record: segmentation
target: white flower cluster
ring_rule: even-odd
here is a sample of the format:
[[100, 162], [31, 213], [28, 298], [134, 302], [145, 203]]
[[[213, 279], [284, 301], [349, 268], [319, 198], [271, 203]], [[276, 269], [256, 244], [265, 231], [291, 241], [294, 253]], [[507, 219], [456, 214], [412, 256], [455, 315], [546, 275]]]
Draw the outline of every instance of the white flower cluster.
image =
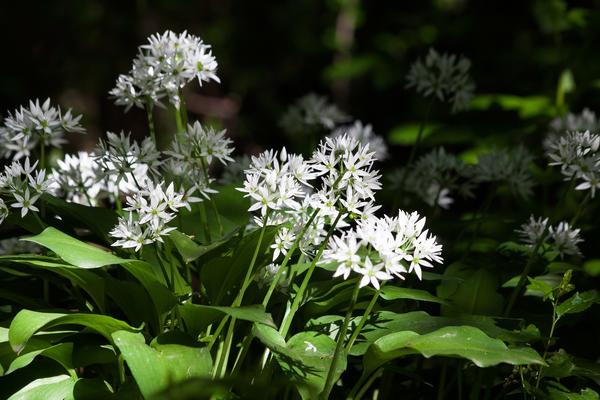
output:
[[454, 155], [446, 152], [444, 148], [438, 148], [420, 157], [412, 166], [407, 166], [408, 170], [399, 170], [389, 178], [391, 183], [395, 188], [414, 194], [430, 206], [436, 205], [447, 210], [454, 202], [452, 195], [457, 194], [463, 197], [471, 197], [474, 184], [467, 165]]
[[336, 129], [329, 137], [335, 137], [342, 136], [345, 134], [358, 140], [363, 145], [369, 145], [369, 147], [375, 154], [378, 161], [383, 161], [389, 157], [387, 145], [382, 137], [375, 134], [370, 124], [364, 125], [360, 120], [356, 120], [353, 125]]
[[347, 226], [346, 218], [369, 218], [378, 207], [373, 205], [374, 191], [380, 189], [378, 172], [373, 169], [374, 153], [369, 151], [369, 147], [361, 145], [358, 140], [344, 135], [339, 137], [325, 139], [314, 154], [311, 160], [305, 161], [302, 156], [289, 154], [284, 150], [280, 152], [267, 151], [252, 159], [250, 168], [246, 172], [244, 187], [239, 189], [252, 201], [249, 210], [259, 212], [260, 216], [255, 217], [255, 223], [261, 226], [268, 215], [268, 224], [284, 225], [275, 237], [273, 260], [287, 253], [303, 228], [309, 221], [312, 214], [317, 214], [300, 239], [299, 248], [304, 254], [311, 256], [315, 247], [321, 243], [326, 233], [325, 226], [331, 225], [336, 217], [340, 216], [336, 228]]
[[60, 107], [52, 107], [49, 98], [41, 104], [38, 100], [30, 101], [28, 107], [21, 107], [9, 115], [4, 121], [4, 126], [0, 128], [0, 145], [2, 149], [0, 154], [4, 158], [11, 158], [15, 160], [30, 156], [33, 149], [40, 145], [60, 148], [66, 142], [63, 135], [67, 132], [85, 133], [85, 129], [79, 124], [82, 115], [74, 116], [70, 109], [63, 113]]
[[533, 160], [531, 153], [523, 146], [519, 146], [514, 148], [494, 148], [491, 152], [478, 156], [478, 163], [469, 168], [468, 172], [473, 182], [478, 183], [482, 183], [497, 182], [506, 184], [514, 194], [523, 198], [528, 198], [531, 194], [533, 186], [533, 182], [530, 171], [530, 165]]
[[410, 88], [414, 87], [416, 91], [426, 97], [435, 96], [441, 101], [451, 103], [453, 112], [460, 111], [467, 108], [473, 95], [475, 86], [469, 75], [469, 71], [471, 64], [466, 57], [439, 53], [431, 47], [424, 61], [418, 60], [412, 64], [407, 78], [407, 87]]
[[[4, 171], [0, 176], [0, 193], [10, 196], [15, 200], [10, 206], [21, 210], [21, 217], [25, 217], [29, 211], [40, 211], [35, 204], [43, 193], [51, 193], [52, 179], [46, 177], [46, 170], [36, 170], [38, 162], [31, 164], [27, 157], [22, 165], [20, 161], [13, 161], [11, 165], [6, 166]], [[3, 199], [0, 199], [0, 223], [5, 219], [8, 214], [8, 209]]]
[[521, 236], [522, 242], [531, 248], [536, 246], [549, 245], [551, 250], [556, 251], [562, 258], [566, 255], [576, 256], [581, 254], [577, 245], [584, 240], [579, 237], [580, 229], [574, 229], [566, 222], [561, 222], [555, 226], [549, 225], [549, 219], [540, 217], [536, 219], [532, 215], [527, 223], [523, 224], [520, 229], [515, 231]]
[[577, 131], [584, 132], [589, 130], [590, 132], [595, 133], [600, 130], [600, 122], [597, 118], [595, 113], [587, 108], [584, 108], [580, 114], [568, 113], [564, 116], [555, 118], [549, 123], [548, 132], [543, 142], [543, 146], [546, 151], [550, 150], [553, 143], [559, 140], [560, 136], [564, 135], [568, 132], [573, 132]]
[[107, 186], [104, 182], [110, 182], [112, 187], [116, 187], [116, 180], [100, 179], [103, 175], [99, 165], [94, 155], [87, 152], [79, 152], [75, 155], [66, 154], [63, 159], [57, 160], [57, 167], [52, 170], [53, 186], [56, 194], [70, 202], [91, 206], [95, 206], [103, 193], [108, 191]]
[[[127, 185], [123, 188], [125, 192], [131, 192], [140, 190], [145, 187], [147, 182], [151, 180], [151, 176], [159, 176], [158, 168], [161, 164], [161, 154], [156, 148], [151, 138], [147, 137], [139, 144], [131, 138], [129, 133], [126, 135], [122, 130], [119, 135], [108, 131], [106, 140], [100, 140], [96, 153], [95, 158], [100, 167], [101, 175], [96, 179], [101, 180], [105, 180], [108, 186], [110, 182], [114, 182], [118, 185], [123, 181]], [[119, 193], [115, 187], [115, 195]]]
[[322, 131], [331, 131], [337, 124], [348, 121], [348, 116], [339, 109], [336, 105], [329, 103], [327, 98], [313, 93], [309, 93], [296, 101], [286, 112], [283, 116], [280, 123], [285, 132], [291, 136], [305, 136], [308, 134], [320, 133]]
[[166, 96], [171, 104], [180, 109], [180, 90], [196, 77], [199, 83], [211, 81], [220, 82], [216, 74], [217, 63], [215, 58], [212, 54], [210, 45], [205, 44], [199, 37], [184, 32], [179, 35], [169, 30], [161, 34], [154, 34], [148, 38], [148, 43], [139, 47], [139, 52], [133, 63], [130, 73], [118, 76], [116, 87], [109, 92], [115, 99], [115, 103], [126, 107], [126, 111], [135, 106], [142, 108], [147, 107], [151, 108], [154, 104], [161, 105], [160, 99]]
[[331, 240], [323, 254], [322, 263], [334, 263], [338, 264], [334, 277], [341, 276], [346, 280], [352, 272], [362, 275], [360, 286], [373, 285], [376, 289], [380, 289], [380, 281], [386, 281], [397, 277], [404, 279], [403, 274], [413, 272], [422, 280], [422, 272], [421, 267], [433, 267], [433, 263], [442, 263], [441, 252], [442, 246], [436, 242], [436, 237], [424, 230], [425, 220], [415, 212], [409, 214], [400, 210], [398, 216], [393, 218], [387, 217], [382, 218], [374, 217], [358, 222], [356, 228], [348, 231], [339, 236], [334, 236]]
[[554, 166], [560, 166], [561, 172], [566, 180], [572, 180], [579, 184], [574, 188], [577, 190], [589, 190], [592, 198], [595, 196], [596, 189], [600, 189], [600, 152], [598, 151], [600, 146], [600, 136], [589, 132], [574, 131], [560, 137], [550, 145], [547, 155], [550, 160], [549, 165]]
[[129, 212], [127, 218], [120, 217], [118, 224], [109, 234], [118, 239], [111, 245], [126, 248], [134, 248], [135, 251], [139, 251], [143, 245], [159, 242], [163, 242], [162, 237], [177, 228], [168, 226], [169, 222], [175, 218], [179, 209], [183, 207], [190, 209], [189, 203], [185, 201], [183, 195], [176, 192], [172, 182], [164, 191], [162, 183], [155, 185], [148, 181], [148, 188], [127, 197], [127, 206], [125, 210]]
[[176, 136], [171, 146], [171, 150], [164, 152], [171, 157], [167, 161], [165, 168], [171, 179], [179, 182], [184, 186], [192, 188], [207, 199], [216, 191], [210, 188], [210, 184], [215, 181], [209, 175], [209, 168], [213, 160], [217, 160], [224, 165], [233, 161], [231, 154], [234, 150], [231, 139], [225, 137], [225, 130], [217, 131], [210, 127], [203, 127], [199, 122], [187, 126], [187, 130]]

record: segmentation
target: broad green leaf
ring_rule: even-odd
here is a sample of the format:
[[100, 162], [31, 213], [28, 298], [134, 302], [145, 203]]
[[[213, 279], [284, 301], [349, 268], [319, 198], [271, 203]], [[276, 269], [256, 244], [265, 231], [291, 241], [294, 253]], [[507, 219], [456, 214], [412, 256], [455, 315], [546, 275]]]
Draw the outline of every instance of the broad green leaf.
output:
[[143, 261], [135, 260], [124, 260], [121, 264], [124, 269], [125, 269], [138, 280], [148, 293], [154, 305], [159, 317], [169, 312], [176, 304], [177, 300], [173, 294], [155, 275], [150, 264]]
[[[202, 267], [200, 277], [213, 304], [231, 304], [239, 288], [251, 262], [252, 256], [257, 246], [260, 235], [260, 229], [257, 229], [245, 236], [238, 244], [235, 251], [231, 253], [220, 257], [216, 257], [206, 262]], [[271, 257], [266, 253], [269, 248], [279, 227], [269, 226], [266, 229], [259, 251], [259, 256], [256, 262], [256, 266], [263, 265]]]
[[24, 238], [23, 240], [34, 242], [51, 250], [68, 263], [83, 268], [97, 268], [108, 265], [122, 263], [124, 260], [108, 252], [74, 238], [52, 227], [48, 227], [40, 234], [32, 237]]
[[70, 224], [75, 227], [87, 227], [99, 238], [105, 241], [106, 244], [113, 243], [108, 234], [118, 222], [118, 216], [113, 210], [103, 207], [91, 207], [82, 205], [75, 203], [71, 203], [44, 193], [43, 198], [49, 210], [61, 216], [62, 220]]
[[31, 382], [8, 398], [8, 400], [40, 400], [61, 399], [65, 399], [71, 396], [75, 382], [69, 375], [59, 375], [51, 377], [38, 379]]
[[186, 326], [188, 332], [195, 337], [203, 333], [209, 325], [219, 321], [224, 314], [234, 317], [240, 320], [244, 320], [275, 327], [273, 320], [270, 314], [265, 312], [263, 305], [253, 305], [237, 307], [228, 307], [212, 306], [193, 304], [186, 304], [178, 306], [178, 308], [181, 316]]
[[[335, 352], [336, 342], [327, 335], [315, 331], [302, 332], [293, 336], [287, 343], [277, 330], [269, 326], [254, 323], [252, 332], [263, 344], [273, 351], [278, 362], [283, 371], [292, 376], [292, 380], [298, 389], [303, 399], [317, 398], [319, 393], [323, 390], [327, 374]], [[346, 368], [346, 353], [340, 355], [340, 361], [336, 369], [336, 381]]]
[[74, 287], [79, 287], [88, 293], [98, 307], [100, 312], [104, 313], [105, 309], [105, 296], [104, 298], [105, 280], [91, 271], [59, 262], [53, 261], [47, 261], [45, 257], [41, 257], [38, 259], [32, 257], [28, 259], [15, 257], [15, 258], [6, 257], [0, 259], [0, 262], [10, 262], [34, 267], [52, 272], [69, 280]]
[[[279, 364], [282, 369], [293, 376], [292, 380], [298, 389], [303, 399], [314, 399], [323, 391], [326, 381], [328, 371], [333, 360], [333, 356], [335, 352], [336, 342], [328, 336], [317, 332], [302, 332], [295, 335], [288, 340], [287, 345], [288, 351], [295, 356], [293, 358], [276, 356]], [[334, 377], [334, 382], [337, 381], [346, 368], [347, 362], [345, 352], [340, 352], [339, 358]], [[294, 362], [294, 360], [301, 360], [301, 363]]]
[[600, 301], [600, 297], [599, 293], [595, 290], [591, 290], [584, 292], [577, 292], [569, 298], [558, 305], [556, 311], [559, 318], [567, 314], [576, 313], [582, 312], [586, 310], [594, 304]]
[[441, 282], [437, 289], [437, 296], [452, 303], [451, 305], [442, 304], [442, 315], [470, 314], [483, 315], [500, 315], [502, 311], [503, 297], [496, 291], [499, 285], [498, 279], [496, 275], [487, 269], [474, 269], [461, 263], [453, 263], [444, 271], [444, 276], [449, 277], [453, 277], [462, 279], [462, 281], [452, 280], [446, 280]]
[[553, 116], [554, 110], [552, 102], [548, 97], [542, 96], [535, 96], [521, 97], [513, 95], [501, 94], [482, 94], [474, 97], [470, 105], [471, 109], [476, 110], [488, 110], [492, 105], [496, 105], [505, 110], [518, 112], [520, 118], [529, 118], [543, 116]]
[[585, 272], [589, 275], [593, 277], [599, 276], [600, 274], [600, 259], [591, 259], [593, 260], [588, 260], [583, 264], [583, 268]]
[[[419, 131], [421, 127], [420, 123], [408, 123], [410, 124], [405, 124], [395, 127], [388, 135], [388, 139], [391, 144], [398, 145], [411, 145], [415, 143], [417, 139]], [[440, 128], [440, 124], [435, 124], [428, 124], [423, 128], [422, 137], [423, 139], [428, 137], [436, 130]]]
[[449, 303], [445, 300], [437, 297], [424, 290], [400, 287], [390, 285], [386, 285], [381, 288], [380, 297], [386, 300], [391, 300], [406, 299], [429, 302], [432, 302], [444, 304], [448, 304]]
[[469, 326], [450, 326], [422, 335], [412, 332], [396, 332], [378, 339], [369, 349], [364, 359], [366, 372], [370, 373], [389, 360], [409, 354], [420, 354], [427, 358], [434, 356], [448, 356], [468, 359], [480, 368], [492, 366], [502, 363], [507, 363], [512, 365], [545, 364], [540, 355], [534, 350], [528, 347], [514, 348], [507, 347], [505, 343], [498, 339], [491, 338], [479, 329]]
[[14, 359], [5, 373], [7, 375], [18, 369], [23, 368], [32, 363], [36, 357], [41, 355], [53, 359], [62, 365], [73, 378], [77, 378], [72, 361], [73, 343], [60, 343], [53, 346], [25, 353]]
[[191, 347], [175, 344], [157, 345], [153, 348], [147, 345], [142, 334], [125, 331], [113, 332], [114, 342], [123, 356], [144, 397], [148, 398], [166, 388], [173, 383], [196, 377], [209, 376], [212, 368], [212, 362], [210, 354], [206, 348]]
[[105, 337], [110, 341], [112, 340], [111, 334], [116, 331], [120, 330], [124, 330], [133, 332], [138, 330], [121, 321], [105, 315], [76, 313], [74, 314], [52, 313], [46, 313], [27, 310], [21, 310], [14, 318], [11, 323], [9, 329], [9, 341], [14, 351], [20, 353], [26, 345], [31, 337], [41, 330], [63, 325], [81, 325], [94, 331]]
[[[187, 235], [176, 230], [170, 233], [169, 236], [175, 246], [181, 255], [185, 262], [191, 262], [195, 260], [199, 257], [212, 249], [216, 247], [214, 243], [208, 246], [203, 246], [198, 244], [194, 241]], [[219, 243], [215, 244], [218, 245]]]
[[[464, 315], [451, 317], [444, 317], [432, 316], [422, 311], [418, 311], [403, 313], [396, 313], [388, 311], [381, 311], [372, 313], [351, 350], [350, 355], [361, 355], [365, 353], [368, 347], [378, 339], [392, 333], [402, 331], [411, 331], [420, 334], [426, 334], [447, 326], [470, 326], [480, 329], [489, 336], [513, 343], [530, 343], [540, 339], [539, 330], [529, 327], [521, 331], [512, 331], [498, 327], [493, 319], [489, 317]], [[360, 316], [352, 321], [351, 326], [357, 326]]]

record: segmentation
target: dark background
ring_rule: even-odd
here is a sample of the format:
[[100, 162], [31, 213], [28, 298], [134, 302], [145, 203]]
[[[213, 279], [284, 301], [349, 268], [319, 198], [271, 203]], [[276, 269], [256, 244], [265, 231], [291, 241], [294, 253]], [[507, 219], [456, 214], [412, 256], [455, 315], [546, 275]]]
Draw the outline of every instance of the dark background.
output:
[[[131, 130], [138, 135], [145, 134], [145, 117], [142, 110], [133, 109], [124, 117], [123, 108], [113, 105], [107, 94], [119, 73], [127, 72], [138, 47], [148, 35], [170, 29], [179, 32], [186, 29], [212, 45], [219, 64], [218, 74], [223, 83], [188, 88], [188, 106], [200, 118], [224, 123], [242, 151], [253, 151], [252, 145], [273, 146], [285, 143], [278, 121], [288, 105], [301, 95], [312, 92], [326, 95], [352, 115], [372, 124], [377, 133], [386, 135], [398, 124], [418, 120], [423, 112], [425, 102], [404, 87], [404, 78], [411, 63], [433, 46], [439, 50], [463, 54], [473, 61], [472, 73], [479, 93], [509, 93], [523, 96], [544, 95], [553, 98], [558, 78], [564, 69], [571, 68], [577, 89], [569, 95], [569, 105], [577, 112], [584, 106], [595, 109], [599, 92], [593, 82], [600, 77], [599, 39], [600, 35], [599, 1], [484, 1], [462, 0], [404, 1], [310, 0], [276, 1], [242, 1], [224, 0], [100, 1], [80, 0], [76, 1], [36, 1], [4, 2], [0, 5], [2, 49], [0, 68], [0, 114], [11, 110], [33, 98], [51, 97], [55, 102], [84, 114], [84, 124], [91, 133], [84, 144], [77, 143], [72, 146], [92, 147], [96, 136], [105, 131]], [[451, 115], [439, 107], [434, 113], [436, 120], [458, 122], [482, 119], [517, 125], [520, 121], [505, 113]], [[402, 147], [392, 154], [403, 154]]]

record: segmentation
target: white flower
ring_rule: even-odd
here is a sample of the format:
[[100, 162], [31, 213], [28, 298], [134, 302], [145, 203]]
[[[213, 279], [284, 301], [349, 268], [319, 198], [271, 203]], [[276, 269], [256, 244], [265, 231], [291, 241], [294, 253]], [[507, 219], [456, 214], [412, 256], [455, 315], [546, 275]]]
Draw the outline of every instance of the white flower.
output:
[[33, 196], [29, 196], [31, 195], [28, 187], [23, 194], [15, 193], [13, 195], [16, 201], [16, 203], [11, 204], [12, 207], [21, 209], [21, 217], [25, 217], [28, 211], [40, 211], [34, 204], [40, 196], [39, 194]]
[[325, 97], [311, 93], [300, 98], [288, 109], [282, 118], [280, 124], [288, 135], [295, 137], [300, 135], [305, 136], [311, 134], [316, 130], [331, 130], [338, 123], [347, 121], [348, 117], [334, 104], [330, 104]]
[[566, 222], [561, 222], [555, 227], [550, 227], [549, 230], [550, 237], [553, 242], [553, 246], [563, 258], [566, 255], [581, 255], [577, 244], [583, 241], [579, 236], [580, 229], [574, 229]]
[[154, 34], [148, 38], [148, 43], [139, 47], [139, 53], [133, 62], [129, 74], [118, 76], [115, 88], [108, 93], [115, 99], [115, 104], [125, 106], [127, 111], [133, 106], [141, 107], [157, 105], [162, 106], [160, 99], [166, 97], [179, 110], [180, 102], [179, 91], [196, 77], [200, 84], [213, 80], [219, 83], [219, 79], [216, 74], [217, 64], [216, 60], [212, 54], [209, 45], [205, 44], [200, 38], [185, 32], [178, 34], [171, 31], [166, 31], [162, 34]]
[[548, 234], [548, 218], [543, 219], [541, 218], [535, 219], [533, 215], [531, 215], [529, 221], [522, 225], [520, 229], [515, 231], [521, 236], [521, 240], [530, 247], [532, 247], [539, 243], [543, 243], [546, 239]]
[[471, 64], [467, 57], [445, 54], [441, 54], [431, 48], [424, 61], [418, 60], [412, 64], [407, 78], [407, 87], [414, 87], [418, 93], [426, 97], [434, 96], [441, 101], [451, 103], [453, 112], [459, 111], [467, 108], [473, 95], [475, 86], [469, 75], [469, 71]]
[[288, 251], [292, 246], [295, 239], [295, 235], [287, 228], [284, 227], [280, 229], [275, 238], [275, 243], [270, 246], [274, 249], [273, 258], [273, 262], [278, 258], [280, 254], [286, 255]]
[[39, 100], [30, 101], [28, 107], [22, 106], [9, 115], [4, 121], [5, 125], [0, 132], [0, 141], [4, 143], [3, 155], [8, 158], [12, 154], [13, 159], [17, 160], [24, 156], [29, 156], [32, 150], [41, 143], [45, 146], [61, 147], [64, 142], [64, 133], [69, 132], [85, 133], [85, 129], [79, 124], [81, 116], [74, 117], [70, 109], [63, 114], [60, 108], [51, 106], [49, 97], [44, 103], [40, 104]]
[[369, 257], [367, 256], [364, 262], [364, 267], [360, 267], [356, 268], [356, 272], [363, 275], [363, 276], [360, 282], [360, 287], [363, 287], [369, 284], [373, 285], [377, 289], [381, 288], [380, 287], [379, 281], [389, 280], [393, 278], [390, 274], [382, 270], [384, 264], [380, 263], [373, 265]]
[[358, 140], [363, 145], [368, 145], [371, 150], [375, 152], [375, 157], [380, 161], [387, 159], [389, 155], [387, 146], [384, 139], [374, 133], [371, 124], [364, 125], [359, 119], [354, 124], [347, 127], [342, 127], [335, 130], [330, 136], [331, 137], [343, 136], [345, 134]]

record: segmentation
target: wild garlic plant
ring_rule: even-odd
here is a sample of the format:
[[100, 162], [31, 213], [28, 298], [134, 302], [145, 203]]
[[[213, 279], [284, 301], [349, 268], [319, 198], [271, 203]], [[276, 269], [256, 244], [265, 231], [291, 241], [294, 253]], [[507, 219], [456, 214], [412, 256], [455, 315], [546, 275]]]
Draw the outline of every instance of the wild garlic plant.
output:
[[[565, 116], [550, 123], [558, 132], [548, 147], [490, 147], [485, 141], [455, 152], [455, 144], [419, 154], [424, 125], [407, 156], [374, 132], [372, 125], [356, 120], [321, 96], [309, 95], [297, 102], [282, 119], [285, 131], [301, 137], [302, 143], [242, 156], [225, 130], [188, 116], [184, 88], [192, 81], [218, 83], [217, 63], [210, 46], [197, 36], [169, 31], [151, 36], [139, 49], [129, 73], [120, 76], [110, 96], [127, 111], [146, 110], [148, 132], [107, 131], [93, 151], [59, 154], [68, 132], [84, 133], [81, 117], [37, 100], [7, 116], [0, 129], [6, 164], [0, 176], [0, 283], [0, 298], [9, 300], [0, 310], [0, 398], [76, 397], [84, 392], [99, 398], [178, 398], [184, 390], [193, 397], [328, 398], [377, 398], [391, 387], [426, 397], [449, 398], [468, 386], [472, 398], [485, 397], [495, 390], [540, 397], [565, 382], [563, 377], [587, 379], [596, 366], [568, 354], [555, 343], [565, 315], [584, 312], [600, 300], [597, 290], [576, 291], [575, 284], [590, 286], [582, 276], [590, 250], [592, 217], [595, 203], [573, 210], [577, 197], [594, 198], [600, 138], [592, 130], [593, 112]], [[466, 108], [474, 91], [468, 59], [430, 51], [426, 59], [414, 64], [406, 81], [422, 96], [450, 104], [452, 112]], [[535, 155], [544, 151], [569, 184], [563, 209], [536, 206], [539, 191], [567, 186], [549, 167], [542, 180]], [[552, 303], [552, 316], [536, 312], [541, 300]], [[548, 321], [549, 329], [535, 327], [537, 321]], [[529, 220], [515, 231], [514, 227], [531, 213]], [[155, 127], [154, 114], [165, 120]], [[52, 158], [44, 150], [54, 146]], [[565, 356], [571, 364], [564, 373]]]

